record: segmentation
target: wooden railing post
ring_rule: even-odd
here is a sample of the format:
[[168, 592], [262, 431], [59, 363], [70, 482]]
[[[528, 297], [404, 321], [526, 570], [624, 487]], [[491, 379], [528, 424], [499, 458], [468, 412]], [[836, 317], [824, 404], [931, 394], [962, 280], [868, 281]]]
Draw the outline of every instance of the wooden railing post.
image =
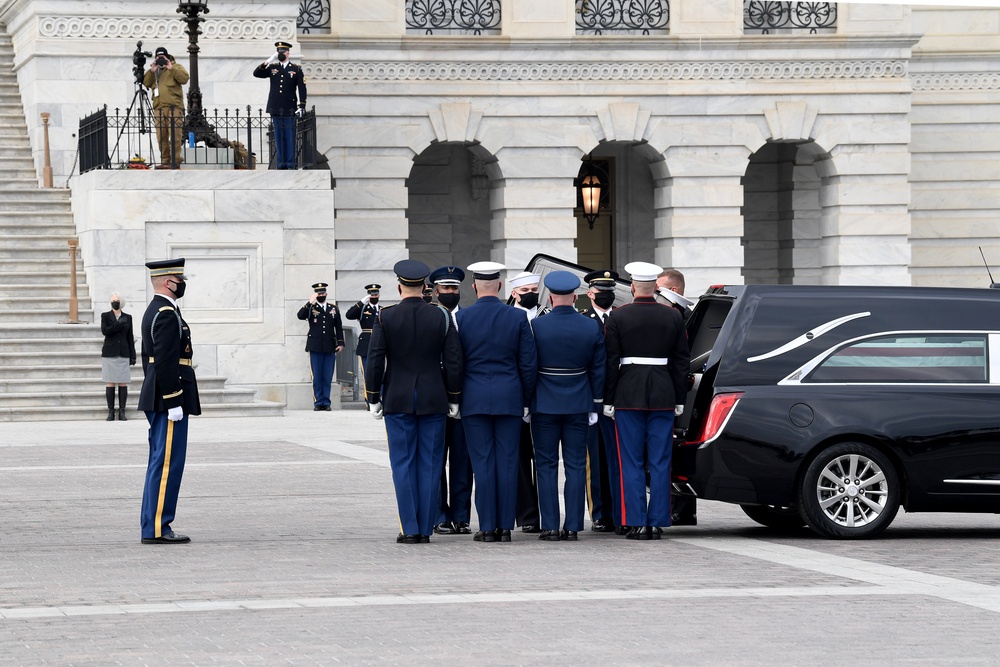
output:
[[70, 267], [71, 267], [70, 280], [69, 320], [65, 323], [72, 324], [80, 324], [78, 317], [79, 313], [78, 308], [77, 269], [76, 256], [79, 243], [78, 238], [69, 238], [68, 242], [70, 250]]
[[50, 113], [42, 111], [41, 116], [43, 124], [44, 149], [43, 177], [43, 188], [53, 188], [53, 177], [50, 154], [49, 133], [49, 124]]

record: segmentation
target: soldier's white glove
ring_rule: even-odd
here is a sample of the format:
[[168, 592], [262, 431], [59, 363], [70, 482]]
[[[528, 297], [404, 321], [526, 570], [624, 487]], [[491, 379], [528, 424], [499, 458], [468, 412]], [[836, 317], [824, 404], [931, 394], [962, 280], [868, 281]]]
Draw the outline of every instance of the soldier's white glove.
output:
[[168, 408], [168, 420], [174, 422], [179, 421], [183, 419], [184, 415], [182, 407], [178, 406], [176, 407]]
[[594, 426], [598, 421], [598, 413], [594, 412], [590, 412], [588, 415], [588, 426]]
[[447, 415], [449, 418], [456, 419], [461, 419], [460, 410], [459, 404], [449, 403], [449, 407]]
[[269, 65], [278, 62], [278, 53], [274, 53], [270, 55], [270, 57], [265, 61], [265, 65]]
[[369, 304], [370, 300], [370, 295], [366, 295], [362, 300], [362, 303], [366, 305]]
[[615, 407], [612, 405], [603, 405], [603, 415], [609, 418], [614, 419], [615, 411]]
[[531, 419], [530, 411], [528, 407], [525, 407], [523, 411], [523, 416], [522, 418], [525, 423], [529, 423], [530, 425]]
[[380, 403], [374, 403], [369, 405], [369, 410], [375, 420], [382, 420], [383, 416], [383, 409]]
[[305, 113], [305, 109], [303, 108], [298, 108], [295, 112], [295, 114], [298, 119], [302, 119], [304, 117]]
[[674, 412], [675, 412], [675, 416], [680, 416], [683, 414], [684, 410], [684, 405], [675, 405]]

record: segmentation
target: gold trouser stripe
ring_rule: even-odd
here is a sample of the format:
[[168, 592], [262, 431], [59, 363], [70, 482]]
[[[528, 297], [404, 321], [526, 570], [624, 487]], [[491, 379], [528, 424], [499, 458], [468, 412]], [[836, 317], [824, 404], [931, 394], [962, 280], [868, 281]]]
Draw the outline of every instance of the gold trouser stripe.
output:
[[587, 501], [592, 520], [593, 520], [594, 504], [592, 493], [592, 473], [590, 452], [588, 448], [586, 455], [586, 489]]
[[158, 538], [162, 536], [162, 516], [165, 500], [165, 495], [167, 487], [172, 449], [172, 443], [174, 428], [174, 422], [168, 420], [165, 444], [165, 451], [158, 497], [156, 516], [154, 530], [154, 536]]
[[365, 378], [365, 370], [364, 357], [359, 356], [358, 359], [361, 370], [360, 379], [361, 381], [360, 386], [362, 395], [364, 400], [367, 400], [367, 394]]
[[[193, 359], [188, 359], [182, 358], [178, 360], [179, 365], [186, 366], [193, 366]], [[149, 363], [154, 363], [154, 357], [149, 357]]]

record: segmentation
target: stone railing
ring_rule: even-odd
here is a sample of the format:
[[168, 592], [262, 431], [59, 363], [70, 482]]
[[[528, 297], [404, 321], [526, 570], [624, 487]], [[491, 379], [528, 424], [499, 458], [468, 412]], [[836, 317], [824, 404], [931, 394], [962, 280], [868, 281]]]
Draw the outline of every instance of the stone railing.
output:
[[811, 34], [836, 32], [837, 16], [837, 4], [833, 2], [785, 2], [766, 0], [744, 0], [744, 13], [743, 28], [745, 34], [762, 34], [806, 32]]
[[635, 35], [667, 34], [670, 15], [668, 0], [576, 0], [575, 6], [576, 35], [600, 35], [604, 34]]

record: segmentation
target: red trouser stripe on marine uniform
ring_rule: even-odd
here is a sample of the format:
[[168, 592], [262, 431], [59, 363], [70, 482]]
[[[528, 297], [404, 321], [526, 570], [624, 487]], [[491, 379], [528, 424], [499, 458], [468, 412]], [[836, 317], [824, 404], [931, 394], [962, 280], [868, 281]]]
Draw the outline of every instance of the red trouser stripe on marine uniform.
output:
[[620, 491], [621, 513], [621, 526], [629, 526], [626, 516], [625, 488], [620, 446], [620, 442], [617, 422], [615, 422], [615, 436], [616, 454], [618, 458], [619, 468], [619, 481]]

